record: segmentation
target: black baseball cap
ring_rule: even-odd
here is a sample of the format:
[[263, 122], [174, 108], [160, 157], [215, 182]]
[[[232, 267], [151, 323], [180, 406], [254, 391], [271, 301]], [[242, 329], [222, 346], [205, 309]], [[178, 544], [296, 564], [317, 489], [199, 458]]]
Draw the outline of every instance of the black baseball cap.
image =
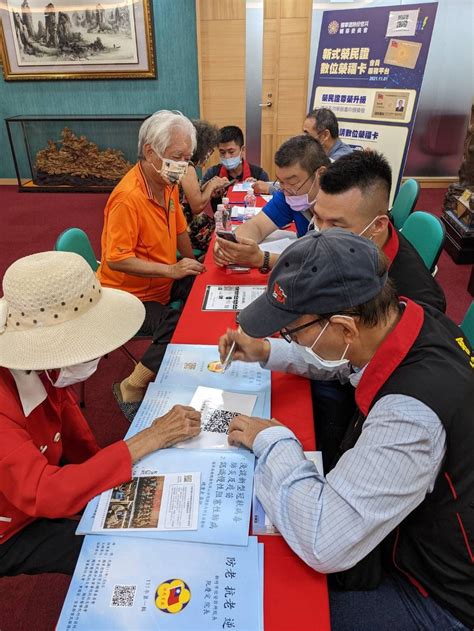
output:
[[365, 303], [380, 293], [387, 280], [387, 270], [380, 276], [379, 249], [372, 241], [340, 228], [333, 228], [320, 232], [311, 232], [299, 239], [282, 253], [270, 276], [266, 292], [239, 313], [238, 321], [243, 331], [252, 337], [264, 337], [272, 334], [304, 315], [336, 313]]

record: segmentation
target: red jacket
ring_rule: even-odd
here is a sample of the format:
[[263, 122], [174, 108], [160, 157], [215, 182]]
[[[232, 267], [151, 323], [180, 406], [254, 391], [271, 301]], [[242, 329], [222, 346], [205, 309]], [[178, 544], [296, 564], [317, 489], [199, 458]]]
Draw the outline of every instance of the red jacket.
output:
[[[124, 441], [119, 441], [103, 449], [99, 447], [69, 388], [55, 388], [47, 380], [43, 381], [49, 397], [26, 418], [23, 412], [16, 385], [10, 372], [4, 368], [0, 368], [0, 544], [37, 518], [57, 518], [71, 516], [82, 510], [88, 501], [99, 493], [130, 480], [132, 463], [129, 450]], [[59, 466], [61, 460], [71, 464]]]

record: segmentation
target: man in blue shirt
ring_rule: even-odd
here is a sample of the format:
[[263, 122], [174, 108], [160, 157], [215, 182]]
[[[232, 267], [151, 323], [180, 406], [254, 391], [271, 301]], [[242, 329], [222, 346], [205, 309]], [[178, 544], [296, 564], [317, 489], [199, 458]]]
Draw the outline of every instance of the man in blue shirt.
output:
[[347, 154], [352, 153], [353, 149], [348, 145], [342, 142], [339, 137], [339, 128], [337, 118], [331, 109], [323, 108], [318, 108], [308, 113], [303, 125], [303, 129], [304, 133], [316, 138], [322, 145], [329, 158], [333, 161]]
[[[319, 141], [327, 155], [332, 162], [344, 155], [352, 153], [353, 149], [347, 144], [342, 142], [339, 137], [339, 128], [337, 119], [335, 115], [330, 109], [324, 108], [319, 108], [308, 113], [303, 124], [303, 133], [308, 135]], [[253, 186], [255, 193], [260, 194], [269, 194], [273, 195], [281, 189], [278, 181], [273, 182], [261, 181], [257, 179]]]
[[[217, 237], [214, 249], [214, 258], [217, 265], [221, 266], [236, 262], [269, 271], [279, 255], [273, 254], [265, 260], [264, 252], [256, 246], [272, 232], [294, 222], [298, 237], [302, 236], [306, 233], [313, 214], [311, 210], [319, 190], [319, 177], [330, 162], [323, 150], [320, 142], [307, 135], [299, 135], [288, 140], [278, 149], [275, 155], [276, 173], [282, 190], [277, 192], [261, 212], [249, 221], [238, 227], [235, 233], [239, 242], [238, 244], [230, 243]], [[229, 256], [239, 256], [230, 260]]]

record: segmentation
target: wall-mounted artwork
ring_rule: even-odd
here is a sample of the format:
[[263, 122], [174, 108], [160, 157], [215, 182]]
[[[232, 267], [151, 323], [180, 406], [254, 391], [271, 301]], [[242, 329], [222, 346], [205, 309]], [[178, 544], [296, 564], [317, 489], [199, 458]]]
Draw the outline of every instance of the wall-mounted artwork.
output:
[[110, 79], [156, 78], [155, 58], [153, 36], [151, 0], [103, 0], [97, 3], [78, 0], [4, 0], [0, 5], [2, 29], [0, 40], [2, 46], [4, 78], [10, 80]]

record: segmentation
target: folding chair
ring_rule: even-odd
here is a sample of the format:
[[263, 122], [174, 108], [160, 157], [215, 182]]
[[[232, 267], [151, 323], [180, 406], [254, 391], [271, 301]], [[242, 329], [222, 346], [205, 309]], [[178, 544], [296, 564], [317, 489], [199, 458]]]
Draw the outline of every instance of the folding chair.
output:
[[434, 271], [443, 247], [446, 233], [443, 223], [435, 216], [429, 213], [421, 211], [418, 211], [411, 214], [405, 222], [401, 231], [404, 237], [410, 242], [420, 255], [430, 272]]
[[467, 338], [472, 348], [474, 349], [474, 301], [473, 301], [467, 311], [460, 325], [461, 329]]
[[[60, 251], [73, 252], [82, 256], [89, 264], [95, 273], [100, 263], [97, 259], [88, 236], [81, 228], [68, 228], [59, 235], [54, 246], [54, 251]], [[134, 364], [139, 363], [136, 358], [124, 344], [118, 349]], [[85, 407], [85, 382], [81, 382], [79, 399], [80, 407]], [[168, 306], [179, 311], [183, 308], [183, 301], [179, 300], [169, 304]], [[151, 340], [152, 336], [144, 336], [136, 335], [127, 342], [136, 341]]]
[[82, 256], [89, 264], [94, 272], [96, 272], [99, 266], [99, 262], [97, 259], [88, 236], [81, 228], [68, 228], [59, 235], [54, 246], [54, 250], [59, 251], [76, 253]]
[[420, 189], [419, 183], [413, 179], [408, 179], [400, 188], [396, 196], [392, 207], [390, 213], [393, 223], [397, 230], [400, 230], [409, 216], [413, 211], [418, 200]]

